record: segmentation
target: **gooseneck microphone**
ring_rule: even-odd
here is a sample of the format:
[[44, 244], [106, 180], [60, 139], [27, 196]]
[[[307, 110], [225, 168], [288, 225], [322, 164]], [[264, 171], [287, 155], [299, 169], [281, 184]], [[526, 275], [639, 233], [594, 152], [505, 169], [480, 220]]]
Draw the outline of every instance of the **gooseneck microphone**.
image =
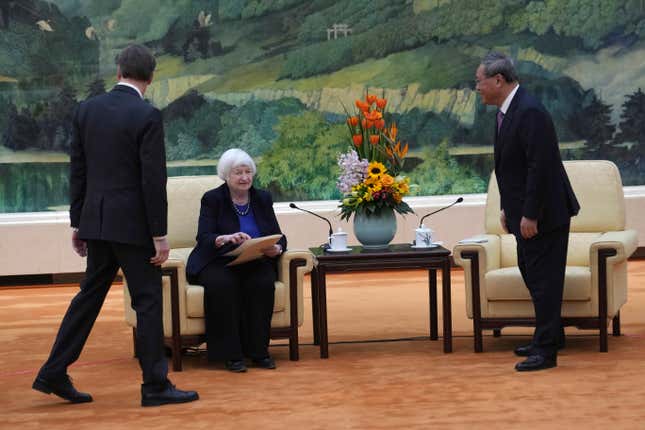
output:
[[296, 206], [293, 202], [289, 204], [289, 207], [295, 209], [308, 213], [317, 217], [327, 222], [327, 223], [329, 227], [329, 238], [331, 238], [333, 231], [331, 223], [328, 219], [311, 211]]
[[449, 205], [445, 207], [439, 209], [423, 216], [420, 221], [419, 224], [419, 228], [421, 228], [423, 223], [424, 219], [436, 213], [449, 208], [463, 201], [463, 197], [459, 197], [456, 201]]

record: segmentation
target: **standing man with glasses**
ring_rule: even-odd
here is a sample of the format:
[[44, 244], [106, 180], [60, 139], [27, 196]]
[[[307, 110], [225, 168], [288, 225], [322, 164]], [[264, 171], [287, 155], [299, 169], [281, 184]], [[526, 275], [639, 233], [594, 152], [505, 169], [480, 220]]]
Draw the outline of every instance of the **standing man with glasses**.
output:
[[561, 160], [556, 132], [551, 117], [542, 104], [519, 85], [517, 72], [511, 59], [503, 54], [492, 51], [483, 59], [476, 72], [476, 88], [484, 104], [497, 106], [494, 152], [495, 170], [501, 201], [500, 221], [504, 231], [512, 233], [516, 237], [518, 265], [533, 302], [536, 316], [536, 327], [531, 344], [516, 347], [515, 354], [527, 358], [514, 366], [519, 372], [545, 369], [557, 366], [557, 350], [564, 345], [564, 333], [561, 322], [561, 309], [567, 253], [570, 219], [577, 214], [580, 208]]
[[163, 344], [161, 264], [168, 259], [169, 247], [166, 237], [167, 222], [166, 171], [163, 124], [160, 111], [144, 101], [143, 95], [152, 80], [156, 62], [154, 57], [145, 46], [129, 45], [117, 57], [117, 84], [112, 91], [87, 100], [79, 105], [74, 117], [70, 176], [72, 245], [77, 254], [87, 257], [87, 270], [78, 293], [72, 300], [62, 323], [48, 359], [39, 372], [33, 384], [34, 389], [48, 394], [52, 393], [73, 403], [92, 402], [91, 395], [76, 390], [67, 373], [67, 368], [78, 359], [117, 272], [120, 267], [128, 281], [133, 307], [137, 313], [136, 351], [143, 374], [141, 406], [158, 406], [164, 404], [190, 402], [198, 399], [197, 392], [177, 390], [166, 377], [168, 369]]

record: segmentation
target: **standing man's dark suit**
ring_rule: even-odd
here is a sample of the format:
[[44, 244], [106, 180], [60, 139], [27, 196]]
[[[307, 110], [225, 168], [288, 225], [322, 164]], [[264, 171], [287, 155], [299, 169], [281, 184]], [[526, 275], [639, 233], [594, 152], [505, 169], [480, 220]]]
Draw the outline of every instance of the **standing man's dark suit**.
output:
[[[73, 402], [91, 401], [91, 395], [76, 392], [67, 376], [67, 369], [79, 356], [117, 272], [121, 267], [127, 280], [137, 318], [136, 350], [143, 373], [142, 404], [148, 406], [194, 400], [196, 395], [174, 389], [167, 379], [167, 362], [163, 347], [161, 272], [160, 264], [167, 259], [168, 251], [165, 237], [167, 225], [166, 172], [163, 125], [160, 111], [142, 99], [142, 93], [152, 79], [154, 59], [146, 48], [133, 45], [120, 54], [119, 79], [134, 79], [135, 85], [119, 84], [110, 92], [90, 99], [80, 104], [74, 116], [70, 179], [71, 201], [70, 214], [74, 248], [81, 255], [87, 255], [86, 275], [63, 320], [48, 360], [42, 367], [34, 384], [35, 389], [56, 394]], [[151, 63], [148, 78], [136, 78], [138, 56]], [[125, 73], [130, 68], [134, 70], [134, 77]]]
[[[495, 171], [501, 199], [502, 224], [517, 240], [518, 265], [525, 283], [530, 292], [534, 305], [536, 317], [536, 328], [531, 345], [516, 348], [516, 354], [530, 357], [516, 366], [517, 370], [538, 370], [556, 365], [558, 344], [563, 341], [561, 331], [561, 307], [566, 263], [570, 218], [578, 213], [579, 206], [561, 160], [556, 132], [551, 117], [544, 107], [522, 87], [518, 86], [511, 60], [501, 54], [492, 54], [492, 58], [487, 57], [478, 70], [478, 89], [485, 103], [493, 101], [502, 111], [508, 105], [503, 117], [498, 113], [498, 122], [495, 126]], [[486, 65], [490, 66], [493, 72], [486, 73]]]

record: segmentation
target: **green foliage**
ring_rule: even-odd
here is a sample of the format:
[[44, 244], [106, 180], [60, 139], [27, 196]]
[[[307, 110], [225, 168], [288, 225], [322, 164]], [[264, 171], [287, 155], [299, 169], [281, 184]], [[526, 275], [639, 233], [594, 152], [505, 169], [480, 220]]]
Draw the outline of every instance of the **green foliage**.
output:
[[58, 9], [38, 0], [27, 0], [24, 5], [50, 26], [54, 31], [42, 31], [35, 23], [36, 19], [29, 15], [17, 14], [23, 10], [16, 7], [12, 8], [8, 19], [8, 26], [0, 32], [0, 74], [19, 79], [23, 90], [34, 88], [40, 90], [49, 87], [60, 87], [64, 81], [75, 85], [86, 82], [87, 76], [95, 76], [98, 72], [98, 61], [99, 49], [98, 42], [87, 39], [84, 32], [90, 23], [86, 18], [76, 17], [69, 19], [60, 13]]
[[[403, 15], [410, 15], [411, 9], [408, 3], [404, 0], [343, 0], [333, 2], [327, 7], [322, 10], [308, 15], [302, 24], [298, 33], [298, 39], [300, 43], [308, 44], [314, 42], [321, 42], [327, 39], [326, 29], [335, 24], [345, 23], [351, 26], [353, 36], [369, 30], [380, 24], [391, 24], [392, 20]], [[395, 27], [390, 25], [388, 33]]]
[[274, 128], [278, 123], [281, 116], [301, 113], [305, 108], [298, 100], [289, 98], [276, 101], [270, 101], [252, 100], [223, 114], [221, 121], [221, 128], [218, 133], [217, 138], [218, 145], [214, 148], [214, 152], [217, 156], [233, 146], [243, 149], [253, 157], [258, 157], [270, 150], [271, 146], [277, 135]]
[[502, 25], [506, 13], [517, 2], [511, 1], [489, 0], [457, 0], [435, 7], [430, 11], [419, 14], [419, 29], [426, 40], [433, 38], [439, 40], [445, 40], [467, 36], [482, 35], [489, 34]]
[[257, 182], [261, 186], [271, 190], [276, 200], [336, 199], [340, 197], [340, 192], [336, 189], [335, 180], [338, 174], [337, 156], [348, 148], [347, 126], [340, 124], [329, 124], [321, 114], [316, 112], [306, 112], [300, 115], [283, 116], [276, 127], [278, 136], [270, 151], [264, 154], [258, 168]]
[[487, 186], [487, 179], [476, 174], [471, 168], [460, 165], [455, 159], [449, 155], [447, 142], [443, 142], [434, 149], [430, 148], [424, 149], [421, 156], [425, 160], [409, 174], [411, 182], [418, 185], [418, 194], [425, 195], [459, 194], [466, 193], [481, 193], [486, 192]]
[[640, 88], [632, 94], [627, 95], [622, 107], [619, 126], [620, 131], [616, 134], [615, 141], [618, 143], [623, 143], [638, 144], [642, 150], [645, 150], [645, 94]]
[[54, 0], [50, 2], [56, 4], [67, 16], [86, 16], [90, 17], [97, 16], [104, 16], [108, 15], [120, 7], [122, 0], [103, 0], [97, 1], [75, 0]]
[[[375, 25], [361, 33], [348, 37], [316, 43], [296, 49], [287, 53], [285, 62], [279, 77], [284, 78], [298, 79], [338, 70], [349, 65], [359, 63], [371, 58], [382, 58], [392, 53], [416, 47], [422, 43], [419, 32], [416, 27], [416, 22], [412, 17], [404, 16], [400, 18], [394, 18], [385, 23]], [[393, 27], [397, 31], [392, 31]]]
[[443, 141], [454, 141], [453, 137], [459, 128], [459, 123], [445, 115], [439, 115], [432, 112], [424, 112], [417, 108], [415, 108], [401, 115], [395, 115], [394, 117], [399, 129], [399, 139], [403, 142], [408, 143], [411, 150], [415, 150], [420, 148], [436, 146]]
[[178, 16], [192, 16], [196, 18], [197, 14], [191, 0], [160, 0], [156, 1], [122, 0], [121, 5], [112, 15], [112, 18], [116, 20], [117, 25], [110, 37], [114, 38], [121, 37], [131, 41], [143, 42], [161, 39], [164, 36]]
[[305, 0], [219, 0], [219, 17], [223, 20], [227, 20], [246, 19], [258, 17], [293, 7], [303, 2]]
[[87, 87], [87, 94], [86, 98], [88, 98], [100, 95], [105, 93], [105, 81], [98, 77], [95, 80], [90, 83]]
[[640, 0], [545, 0], [543, 1], [531, 1], [524, 10], [516, 13], [510, 20], [512, 29], [517, 32], [527, 30], [539, 35], [544, 35], [550, 31], [562, 36], [571, 36], [581, 38], [587, 48], [599, 48], [605, 40], [618, 31], [622, 32], [624, 37], [631, 33], [635, 34], [642, 38], [641, 28], [645, 14], [645, 7]]
[[181, 116], [167, 115], [171, 118], [167, 119], [164, 113], [165, 125], [166, 155], [168, 160], [183, 160], [203, 158], [215, 158], [215, 149], [218, 145], [218, 132], [222, 126], [221, 119], [225, 112], [231, 109], [231, 106], [218, 101], [201, 103], [192, 110]]
[[206, 101], [204, 97], [195, 92], [190, 92], [172, 103], [163, 110], [166, 138], [167, 160], [186, 160], [204, 158], [218, 158], [225, 150], [235, 147], [243, 149], [254, 157], [260, 156], [269, 150], [276, 137], [275, 127], [281, 116], [299, 113], [305, 108], [297, 99], [284, 99], [276, 101], [268, 101], [252, 100], [241, 106], [234, 107], [219, 101]]
[[579, 136], [587, 140], [587, 149], [592, 152], [594, 158], [606, 158], [611, 151], [610, 145], [616, 127], [611, 122], [611, 106], [604, 103], [599, 99], [594, 94], [589, 103], [573, 116], [572, 125], [577, 132]]

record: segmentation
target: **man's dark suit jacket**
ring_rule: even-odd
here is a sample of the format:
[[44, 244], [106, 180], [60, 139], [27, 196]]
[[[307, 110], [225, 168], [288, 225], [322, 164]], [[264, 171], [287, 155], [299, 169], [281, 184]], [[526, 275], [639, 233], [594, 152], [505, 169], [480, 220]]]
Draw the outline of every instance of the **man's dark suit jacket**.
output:
[[[189, 257], [186, 270], [189, 282], [193, 282], [205, 266], [218, 259], [223, 265], [234, 258], [223, 256], [238, 245], [228, 243], [216, 249], [215, 240], [217, 236], [235, 233], [240, 231], [240, 223], [237, 215], [233, 208], [230, 191], [226, 183], [205, 193], [201, 200], [201, 206], [196, 240], [197, 244]], [[249, 191], [250, 195], [251, 205], [255, 220], [262, 236], [282, 233], [273, 209], [273, 203], [270, 193], [252, 187]], [[287, 241], [285, 235], [278, 242], [286, 251]]]
[[163, 125], [160, 111], [142, 99], [134, 89], [118, 84], [112, 91], [81, 103], [75, 113], [71, 151], [71, 171], [70, 186], [71, 200], [70, 215], [72, 227], [79, 227], [79, 239], [94, 239], [147, 246], [152, 244], [152, 237], [165, 236], [167, 227], [166, 172]]
[[505, 212], [508, 228], [514, 233], [519, 233], [519, 224], [522, 217], [537, 220], [539, 232], [547, 232], [569, 223], [571, 217], [577, 214], [580, 208], [561, 160], [556, 132], [551, 117], [542, 104], [520, 87], [513, 98], [505, 116], [500, 131], [496, 136], [494, 155], [495, 161], [495, 171], [501, 199], [501, 207]]

